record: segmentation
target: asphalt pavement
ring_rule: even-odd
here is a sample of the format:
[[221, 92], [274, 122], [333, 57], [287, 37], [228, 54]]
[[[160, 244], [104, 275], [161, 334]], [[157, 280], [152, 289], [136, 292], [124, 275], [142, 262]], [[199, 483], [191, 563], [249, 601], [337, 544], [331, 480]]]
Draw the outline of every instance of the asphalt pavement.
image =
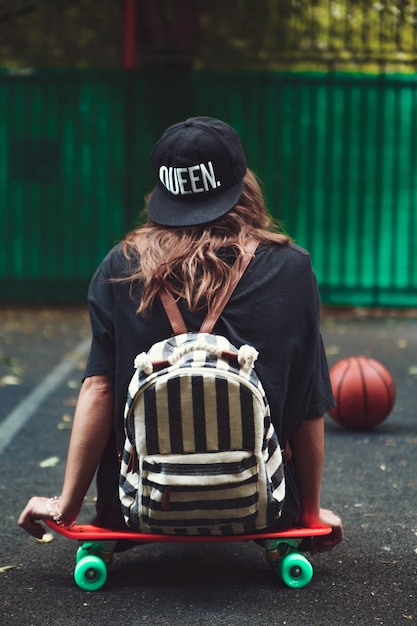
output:
[[[241, 544], [146, 545], [116, 556], [105, 588], [96, 592], [84, 592], [74, 585], [72, 575], [76, 544], [57, 535], [50, 543], [39, 543], [15, 526], [19, 513], [30, 496], [59, 494], [64, 472], [66, 450], [89, 337], [88, 317], [85, 309], [7, 308], [0, 309], [0, 440], [10, 416], [20, 415], [21, 425], [0, 453], [0, 623], [24, 626], [62, 625], [66, 626], [126, 624], [171, 625], [347, 626], [400, 625], [417, 624], [417, 315], [415, 311], [323, 310], [322, 330], [330, 365], [347, 355], [369, 355], [383, 363], [395, 378], [397, 396], [393, 412], [382, 424], [370, 432], [345, 430], [326, 416], [326, 454], [322, 503], [342, 516], [345, 527], [345, 541], [332, 552], [311, 558], [316, 573], [310, 585], [298, 590], [282, 586], [267, 565], [262, 549], [253, 543]], [[87, 496], [81, 519], [88, 520], [94, 509], [94, 487]]]

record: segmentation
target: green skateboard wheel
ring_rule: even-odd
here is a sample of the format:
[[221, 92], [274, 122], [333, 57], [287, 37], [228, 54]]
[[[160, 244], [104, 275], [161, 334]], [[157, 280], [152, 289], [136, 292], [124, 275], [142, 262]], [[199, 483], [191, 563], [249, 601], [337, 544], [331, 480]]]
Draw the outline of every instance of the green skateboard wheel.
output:
[[278, 572], [282, 580], [288, 587], [295, 588], [301, 588], [309, 584], [313, 576], [313, 567], [306, 557], [298, 553], [289, 553], [284, 557], [276, 561], [277, 572]]
[[100, 557], [93, 555], [88, 555], [81, 559], [76, 565], [74, 572], [74, 579], [77, 585], [82, 589], [88, 591], [94, 591], [103, 587], [107, 579], [107, 568], [105, 563]]

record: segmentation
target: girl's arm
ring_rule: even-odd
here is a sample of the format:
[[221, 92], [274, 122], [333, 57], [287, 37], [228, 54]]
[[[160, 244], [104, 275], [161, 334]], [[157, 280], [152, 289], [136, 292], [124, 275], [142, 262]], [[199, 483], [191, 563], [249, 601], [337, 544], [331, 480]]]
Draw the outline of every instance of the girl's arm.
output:
[[312, 528], [327, 525], [334, 527], [331, 535], [315, 538], [312, 547], [312, 552], [323, 552], [331, 549], [343, 539], [343, 531], [341, 519], [331, 511], [321, 508], [320, 503], [321, 487], [324, 457], [324, 417], [313, 419], [305, 420], [291, 439], [291, 448], [298, 479], [301, 508], [301, 525]]
[[45, 529], [36, 521], [44, 519], [51, 519], [54, 515], [61, 514], [64, 521], [72, 522], [78, 514], [87, 491], [91, 483], [110, 436], [113, 425], [113, 391], [106, 376], [94, 376], [85, 379], [80, 391], [75, 412], [67, 459], [63, 489], [59, 501], [52, 502], [46, 497], [32, 497], [19, 517], [18, 524], [30, 534], [37, 538], [42, 538]]

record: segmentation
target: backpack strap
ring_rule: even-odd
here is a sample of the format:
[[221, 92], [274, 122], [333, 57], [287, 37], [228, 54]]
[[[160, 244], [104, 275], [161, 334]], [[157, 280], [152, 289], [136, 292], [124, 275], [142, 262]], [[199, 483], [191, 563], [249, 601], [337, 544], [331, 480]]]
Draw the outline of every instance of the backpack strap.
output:
[[177, 304], [174, 298], [171, 293], [164, 289], [161, 289], [158, 294], [170, 323], [175, 336], [181, 334], [189, 332], [187, 328]]
[[237, 260], [233, 266], [233, 273], [231, 282], [228, 289], [223, 291], [216, 301], [212, 309], [208, 313], [200, 329], [200, 332], [211, 333], [221, 314], [233, 293], [237, 285], [242, 277], [254, 254], [258, 245], [258, 241], [251, 239], [246, 245], [244, 254]]
[[[232, 279], [228, 288], [220, 294], [213, 307], [208, 313], [201, 326], [199, 332], [206, 333], [210, 333], [214, 327], [231, 296], [249, 264], [258, 245], [258, 241], [252, 239], [247, 243], [244, 254], [235, 262], [232, 268]], [[175, 299], [167, 290], [163, 289], [158, 293], [175, 335], [186, 333], [188, 332], [184, 321]]]

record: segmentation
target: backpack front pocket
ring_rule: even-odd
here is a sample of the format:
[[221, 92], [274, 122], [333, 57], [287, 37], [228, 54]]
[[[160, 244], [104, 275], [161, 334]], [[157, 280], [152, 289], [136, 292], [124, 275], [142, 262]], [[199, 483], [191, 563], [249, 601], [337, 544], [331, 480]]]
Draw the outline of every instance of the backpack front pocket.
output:
[[240, 451], [180, 455], [156, 455], [148, 456], [142, 461], [140, 509], [141, 526], [143, 530], [155, 532], [194, 534], [208, 533], [217, 534], [226, 534], [234, 532], [248, 532], [255, 527], [258, 501], [258, 468], [256, 457], [250, 452]]

